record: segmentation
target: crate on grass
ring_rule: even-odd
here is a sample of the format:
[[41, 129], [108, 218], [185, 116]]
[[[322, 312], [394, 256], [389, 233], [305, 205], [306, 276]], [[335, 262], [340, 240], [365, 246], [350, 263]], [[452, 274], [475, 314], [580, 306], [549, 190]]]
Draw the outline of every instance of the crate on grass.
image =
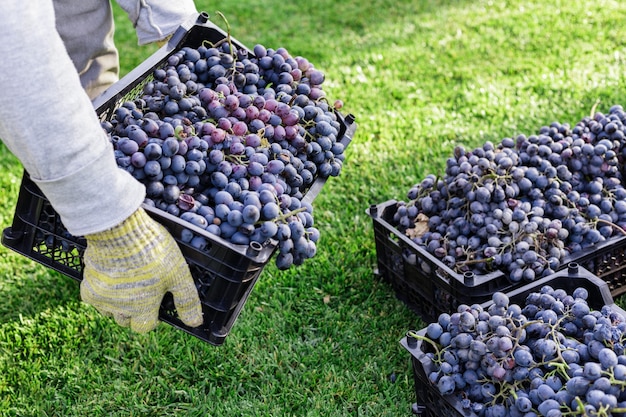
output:
[[471, 273], [458, 273], [441, 262], [424, 247], [417, 244], [393, 226], [392, 222], [396, 209], [396, 200], [391, 200], [382, 204], [372, 205], [367, 212], [372, 217], [377, 258], [377, 272], [380, 277], [391, 285], [399, 299], [425, 320], [432, 321], [441, 313], [453, 310], [461, 303], [470, 305], [484, 302], [496, 291], [508, 291], [524, 284], [522, 283], [511, 283], [502, 271], [495, 271], [488, 274], [478, 275]]
[[[399, 342], [411, 354], [411, 364], [413, 372], [417, 408], [423, 417], [479, 417], [469, 409], [463, 407], [460, 396], [455, 394], [449, 395], [442, 395], [436, 386], [430, 382], [428, 375], [437, 369], [427, 354], [432, 348], [429, 344], [413, 336], [411, 331]], [[626, 312], [615, 304], [607, 283], [590, 272], [574, 263], [570, 263], [567, 268], [549, 276], [537, 280], [506, 293], [511, 303], [523, 306], [527, 296], [531, 293], [540, 291], [542, 287], [547, 285], [555, 289], [564, 289], [569, 295], [577, 288], [585, 288], [588, 293], [587, 303], [592, 310], [599, 310], [605, 306], [609, 306], [611, 310], [619, 313], [626, 317]], [[420, 336], [426, 336], [426, 327], [415, 333]], [[488, 301], [481, 304], [485, 310], [492, 302]]]
[[[159, 316], [161, 320], [170, 324], [214, 345], [222, 344], [229, 332], [261, 272], [272, 256], [276, 248], [275, 244], [242, 246], [233, 244], [153, 207], [142, 205], [148, 214], [166, 227], [175, 238], [189, 266], [201, 299], [204, 322], [200, 328], [190, 328], [178, 319], [171, 294], [167, 294], [162, 303]], [[70, 235], [47, 199], [25, 173], [22, 181], [12, 226], [3, 230], [2, 243], [9, 248], [23, 255], [78, 281], [82, 280], [83, 265], [82, 257], [87, 244], [84, 238]], [[200, 236], [204, 236], [210, 243], [206, 249], [201, 251], [178, 239], [182, 228], [191, 229]]]
[[[524, 286], [526, 282], [512, 283], [503, 271], [497, 270], [486, 274], [458, 273], [446, 265], [432, 254], [423, 246], [417, 244], [393, 225], [393, 218], [397, 210], [397, 200], [390, 200], [383, 203], [371, 206], [367, 213], [372, 217], [377, 257], [377, 274], [391, 285], [399, 299], [425, 320], [432, 321], [441, 313], [455, 310], [459, 304], [479, 304], [488, 300], [495, 291], [507, 292]], [[577, 253], [562, 263], [562, 268], [570, 262], [575, 262], [587, 269], [606, 282], [613, 297], [626, 293], [626, 236], [618, 236]]]
[[[176, 240], [189, 266], [201, 299], [204, 322], [199, 328], [190, 328], [180, 321], [176, 313], [171, 295], [167, 294], [162, 303], [159, 318], [165, 322], [213, 345], [221, 345], [230, 331], [261, 273], [278, 248], [276, 240], [271, 239], [263, 243], [252, 242], [248, 245], [235, 244], [160, 209], [144, 204], [144, 208], [150, 216], [165, 226]], [[26, 172], [23, 177], [12, 225], [3, 231], [2, 243], [9, 248], [48, 267], [58, 271], [78, 281], [82, 280], [83, 266], [83, 254], [87, 243], [83, 237], [70, 235], [49, 202]], [[94, 100], [93, 105], [102, 122], [111, 120], [122, 103], [140, 98], [145, 84], [153, 79], [154, 70], [163, 66], [171, 56], [185, 47], [196, 48], [205, 45], [213, 45], [228, 41], [238, 50], [250, 54], [249, 50], [209, 20], [207, 13], [200, 13], [196, 19], [180, 26], [166, 45], [156, 52], [140, 65]], [[356, 129], [353, 116], [336, 113], [340, 127], [337, 141], [345, 147], [349, 144]], [[311, 203], [324, 186], [327, 179], [318, 175], [307, 188], [303, 189], [302, 202]], [[206, 248], [200, 249], [191, 245], [181, 238], [183, 228], [207, 240]]]

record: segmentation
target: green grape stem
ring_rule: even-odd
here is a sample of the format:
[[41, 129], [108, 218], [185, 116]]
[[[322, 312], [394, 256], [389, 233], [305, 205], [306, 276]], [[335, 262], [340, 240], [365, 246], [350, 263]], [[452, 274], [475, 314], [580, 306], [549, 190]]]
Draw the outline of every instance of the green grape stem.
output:
[[231, 55], [233, 52], [232, 42], [231, 35], [231, 28], [229, 23], [225, 16], [222, 12], [216, 10], [216, 14], [223, 20], [226, 27], [227, 37], [224, 39], [228, 42], [230, 49]]
[[596, 112], [596, 109], [597, 107], [600, 103], [601, 102], [600, 99], [597, 99], [595, 103], [593, 105], [590, 112], [590, 118], [593, 118]]
[[296, 215], [301, 212], [305, 212], [307, 210], [306, 207], [301, 207], [299, 208], [282, 214], [278, 216], [274, 219], [271, 221], [278, 222], [283, 222], [290, 217]]
[[240, 155], [238, 155], [228, 154], [224, 156], [226, 160], [241, 165], [247, 166], [249, 162], [244, 156]]
[[494, 257], [488, 257], [490, 258], [474, 259], [470, 259], [463, 261], [455, 263], [458, 267], [476, 264], [491, 262], [494, 260]]
[[439, 357], [441, 352], [441, 350], [439, 347], [436, 342], [425, 336], [420, 335], [413, 331], [408, 331], [407, 335], [418, 340], [429, 343], [435, 350], [435, 354]]
[[614, 223], [607, 220], [601, 219], [599, 218], [595, 220], [598, 223], [603, 223], [611, 226], [618, 231], [623, 235], [626, 235], [626, 230]]

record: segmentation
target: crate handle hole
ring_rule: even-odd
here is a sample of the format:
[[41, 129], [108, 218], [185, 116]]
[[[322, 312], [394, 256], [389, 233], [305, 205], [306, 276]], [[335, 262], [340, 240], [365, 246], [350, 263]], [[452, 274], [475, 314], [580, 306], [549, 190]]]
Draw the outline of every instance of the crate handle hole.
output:
[[258, 255], [263, 248], [262, 244], [256, 241], [251, 241], [248, 248], [248, 254], [254, 256]]
[[579, 267], [578, 263], [574, 262], [570, 262], [567, 266], [569, 275], [570, 274], [578, 274], [579, 272]]
[[207, 12], [203, 11], [201, 11], [197, 19], [197, 23], [199, 24], [203, 24], [207, 22], [209, 18], [209, 14]]

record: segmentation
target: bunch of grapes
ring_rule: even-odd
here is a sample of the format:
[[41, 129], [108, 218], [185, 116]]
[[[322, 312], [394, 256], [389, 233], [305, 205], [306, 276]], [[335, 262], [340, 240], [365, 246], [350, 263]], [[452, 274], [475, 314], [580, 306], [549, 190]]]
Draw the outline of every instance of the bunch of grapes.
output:
[[442, 395], [457, 395], [462, 408], [484, 417], [561, 416], [626, 416], [626, 319], [620, 311], [605, 305], [598, 310], [591, 309], [587, 301], [588, 291], [581, 286], [571, 293], [547, 285], [528, 295], [523, 305], [511, 303], [505, 293], [496, 292], [489, 307], [461, 305], [453, 314], [442, 313], [437, 320], [427, 326], [425, 336], [410, 331], [408, 337], [418, 338], [431, 349], [427, 354], [435, 367], [427, 377]]
[[460, 273], [470, 271], [479, 274], [502, 270], [512, 282], [529, 281], [552, 274], [573, 255], [617, 235], [623, 235], [626, 224], [626, 193], [623, 168], [626, 155], [626, 114], [621, 106], [612, 106], [608, 115], [597, 112], [593, 117], [586, 117], [573, 127], [557, 123], [541, 128], [536, 135], [504, 138], [497, 146], [490, 142], [468, 152], [459, 145], [447, 162], [445, 174], [441, 176], [429, 175], [409, 190], [407, 202], [399, 200], [393, 220], [394, 226], [424, 247], [447, 266]]
[[[137, 100], [123, 102], [116, 110], [112, 118], [102, 124], [114, 145], [117, 164], [146, 185], [147, 203], [237, 245], [278, 242], [276, 265], [283, 270], [314, 256], [320, 233], [314, 225], [312, 205], [303, 197], [316, 179], [339, 175], [344, 158], [340, 116], [337, 111], [343, 104], [338, 100], [330, 106], [321, 87], [325, 76], [304, 57], [292, 57], [285, 48], [269, 49], [257, 44], [252, 51], [235, 49], [228, 38], [217, 44], [182, 48], [171, 55], [162, 66], [155, 68]], [[187, 229], [177, 238], [203, 251], [209, 244], [208, 239]]]

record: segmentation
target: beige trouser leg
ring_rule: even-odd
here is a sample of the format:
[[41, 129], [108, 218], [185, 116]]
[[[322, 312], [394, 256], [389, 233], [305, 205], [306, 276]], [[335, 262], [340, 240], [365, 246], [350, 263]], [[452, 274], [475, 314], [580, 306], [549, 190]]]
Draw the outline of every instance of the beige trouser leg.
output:
[[114, 43], [114, 24], [111, 3], [107, 0], [53, 0], [55, 12], [57, 30], [64, 42], [67, 50], [80, 76], [81, 83], [92, 100], [119, 79], [119, 55]]

